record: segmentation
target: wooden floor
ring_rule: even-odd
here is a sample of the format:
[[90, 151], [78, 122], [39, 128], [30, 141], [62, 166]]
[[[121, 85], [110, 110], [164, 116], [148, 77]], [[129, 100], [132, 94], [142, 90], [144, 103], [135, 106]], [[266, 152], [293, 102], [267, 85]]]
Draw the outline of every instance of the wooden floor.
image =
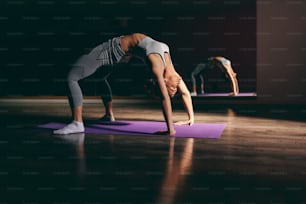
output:
[[[146, 137], [82, 134], [78, 134], [62, 137], [52, 135], [50, 131], [37, 129], [37, 125], [49, 122], [69, 122], [69, 109], [66, 100], [44, 99], [0, 99], [0, 126], [1, 130], [0, 143], [0, 203], [150, 203], [287, 203], [306, 203], [306, 106], [300, 106], [226, 105], [208, 105], [195, 103], [196, 122], [226, 123], [226, 128], [220, 139], [189, 139], [162, 137]], [[120, 99], [114, 102], [115, 119], [152, 120], [164, 120], [157, 102]], [[86, 100], [84, 108], [85, 121], [95, 120], [103, 114], [103, 107], [97, 100]], [[186, 115], [181, 106], [174, 106], [174, 120], [184, 119]]]

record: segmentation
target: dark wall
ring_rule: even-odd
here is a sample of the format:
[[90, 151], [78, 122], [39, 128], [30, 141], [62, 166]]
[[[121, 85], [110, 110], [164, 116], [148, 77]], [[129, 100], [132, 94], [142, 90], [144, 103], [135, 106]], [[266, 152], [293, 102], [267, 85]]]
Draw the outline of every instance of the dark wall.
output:
[[286, 103], [306, 103], [306, 16], [306, 5], [305, 1], [271, 0], [269, 1], [258, 1], [257, 5], [257, 63], [257, 84], [258, 100], [261, 102]]
[[[38, 0], [12, 1], [0, 1], [0, 22], [1, 26], [0, 39], [0, 87], [1, 95], [7, 96], [16, 95], [26, 96], [39, 95], [66, 95], [66, 89], [65, 77], [70, 65], [79, 56], [98, 44], [112, 37], [135, 32], [145, 33], [160, 41], [166, 42], [170, 47], [173, 61], [178, 71], [190, 86], [189, 75], [192, 68], [203, 59], [210, 56], [221, 55], [231, 59], [235, 70], [238, 74], [241, 91], [256, 91], [256, 0], [234, 1], [217, 0], [213, 1], [172, 1], [144, 0], [140, 1], [118, 0], [103, 1], [99, 0]], [[141, 61], [134, 60], [129, 65], [117, 67], [109, 80], [116, 95], [143, 94], [144, 66]], [[224, 78], [220, 78], [220, 74], [212, 73], [212, 75], [206, 74], [207, 91], [227, 91], [229, 87]], [[97, 95], [99, 84], [94, 76], [82, 82], [82, 86], [86, 95]]]

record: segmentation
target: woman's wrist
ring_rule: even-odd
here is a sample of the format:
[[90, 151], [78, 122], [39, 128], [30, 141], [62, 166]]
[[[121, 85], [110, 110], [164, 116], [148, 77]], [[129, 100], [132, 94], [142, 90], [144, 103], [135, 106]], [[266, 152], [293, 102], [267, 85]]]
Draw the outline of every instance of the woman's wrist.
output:
[[193, 125], [194, 123], [194, 118], [190, 119], [189, 120], [189, 125]]
[[175, 135], [176, 132], [174, 128], [173, 129], [169, 129], [168, 133], [169, 133], [170, 136]]

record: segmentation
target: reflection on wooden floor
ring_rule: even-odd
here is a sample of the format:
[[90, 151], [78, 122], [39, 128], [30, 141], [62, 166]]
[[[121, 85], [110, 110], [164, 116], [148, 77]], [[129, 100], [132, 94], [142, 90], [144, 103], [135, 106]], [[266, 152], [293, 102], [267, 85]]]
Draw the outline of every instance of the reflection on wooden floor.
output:
[[[55, 136], [49, 131], [36, 128], [40, 124], [51, 122], [69, 122], [69, 110], [67, 102], [41, 101], [0, 101], [0, 126], [1, 130], [0, 143], [0, 194], [0, 203], [193, 203], [305, 203], [306, 183], [306, 125], [306, 106], [263, 106], [246, 105], [236, 106], [195, 104], [196, 122], [227, 123], [221, 139], [204, 139], [157, 137], [148, 137], [125, 135], [116, 136], [112, 135], [82, 134]], [[113, 105], [116, 118], [122, 120], [145, 120], [162, 121], [163, 117], [160, 108], [154, 102], [142, 103], [121, 100]], [[84, 110], [85, 123], [93, 121], [103, 115], [103, 106], [99, 103], [85, 103]], [[185, 112], [179, 107], [174, 107], [174, 121], [186, 118]]]
[[175, 202], [176, 195], [179, 191], [184, 182], [184, 177], [189, 174], [192, 166], [193, 145], [194, 139], [192, 138], [187, 139], [185, 143], [185, 146], [180, 157], [179, 158], [175, 158], [174, 154], [175, 142], [175, 138], [171, 138], [170, 140], [169, 149], [169, 154], [165, 175], [163, 182], [162, 180], [161, 192], [157, 203], [175, 203], [174, 200]]

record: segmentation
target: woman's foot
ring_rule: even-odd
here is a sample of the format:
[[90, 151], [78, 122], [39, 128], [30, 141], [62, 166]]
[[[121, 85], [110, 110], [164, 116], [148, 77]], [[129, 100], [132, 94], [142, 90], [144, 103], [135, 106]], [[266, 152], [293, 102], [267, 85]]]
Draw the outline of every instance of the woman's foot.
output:
[[193, 96], [197, 96], [197, 93], [195, 92], [191, 92], [190, 95]]
[[105, 115], [99, 119], [99, 121], [106, 122], [115, 122], [115, 120], [114, 116]]
[[68, 134], [79, 133], [84, 132], [85, 128], [84, 127], [83, 122], [73, 121], [73, 122], [60, 129], [53, 131], [54, 134]]

